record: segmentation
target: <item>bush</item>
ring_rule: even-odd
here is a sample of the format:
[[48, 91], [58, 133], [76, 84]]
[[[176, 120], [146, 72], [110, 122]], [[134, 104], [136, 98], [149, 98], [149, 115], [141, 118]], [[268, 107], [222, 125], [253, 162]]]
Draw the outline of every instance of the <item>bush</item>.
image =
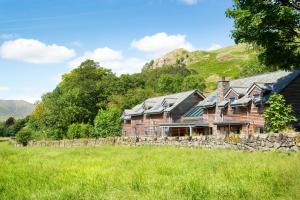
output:
[[111, 107], [107, 110], [100, 110], [98, 114], [95, 119], [94, 124], [94, 131], [92, 136], [98, 138], [96, 137], [101, 137], [120, 136], [121, 134], [121, 110], [116, 107]]
[[20, 130], [16, 135], [16, 139], [18, 143], [24, 145], [22, 146], [27, 146], [28, 142], [32, 139], [31, 130], [27, 128], [24, 128]]
[[54, 129], [52, 130], [48, 130], [46, 131], [47, 137], [55, 140], [60, 140], [64, 138], [64, 131], [60, 129]]
[[263, 116], [264, 116], [266, 122], [267, 130], [271, 132], [277, 133], [281, 131], [297, 120], [295, 116], [293, 114], [293, 110], [291, 105], [287, 105], [283, 95], [278, 94], [274, 94], [269, 97], [269, 98], [268, 102], [269, 106], [264, 112]]
[[90, 137], [92, 132], [93, 128], [92, 126], [88, 124], [83, 124], [84, 123], [80, 124], [73, 124], [69, 126], [67, 133], [67, 138], [70, 139], [82, 138], [86, 138]]

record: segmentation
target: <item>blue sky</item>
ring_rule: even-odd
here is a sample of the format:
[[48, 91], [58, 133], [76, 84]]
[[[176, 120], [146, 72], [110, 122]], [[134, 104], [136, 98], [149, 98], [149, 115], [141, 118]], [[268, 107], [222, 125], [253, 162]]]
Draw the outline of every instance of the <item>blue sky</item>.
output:
[[139, 72], [145, 62], [158, 57], [171, 50], [182, 47], [192, 51], [197, 49], [210, 50], [234, 44], [229, 34], [232, 27], [232, 21], [225, 17], [224, 11], [232, 5], [232, 0], [102, 0], [0, 0], [0, 99], [21, 99], [33, 102], [39, 99], [43, 93], [53, 90], [60, 80], [61, 75], [70, 71], [84, 60], [88, 58], [98, 61], [104, 67], [110, 68], [117, 74]]

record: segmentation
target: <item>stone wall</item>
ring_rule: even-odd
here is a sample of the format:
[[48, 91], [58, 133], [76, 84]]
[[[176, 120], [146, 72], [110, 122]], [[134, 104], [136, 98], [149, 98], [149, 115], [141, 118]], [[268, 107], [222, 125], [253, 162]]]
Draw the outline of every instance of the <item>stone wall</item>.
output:
[[[272, 135], [261, 134], [257, 135], [254, 135], [250, 137], [246, 135], [231, 135], [227, 137], [210, 135], [205, 136], [183, 137], [167, 137], [163, 138], [137, 137], [120, 137], [110, 138], [88, 139], [61, 140], [59, 141], [48, 140], [38, 141], [31, 141], [28, 146], [38, 146], [61, 147], [71, 147], [88, 146], [97, 147], [105, 145], [127, 145], [132, 146], [151, 145], [156, 146], [165, 145], [181, 147], [206, 148], [233, 149], [240, 150], [255, 151], [253, 150], [266, 151], [276, 150], [292, 152], [293, 151], [300, 151], [300, 134], [290, 135]], [[20, 146], [18, 143], [16, 146]]]

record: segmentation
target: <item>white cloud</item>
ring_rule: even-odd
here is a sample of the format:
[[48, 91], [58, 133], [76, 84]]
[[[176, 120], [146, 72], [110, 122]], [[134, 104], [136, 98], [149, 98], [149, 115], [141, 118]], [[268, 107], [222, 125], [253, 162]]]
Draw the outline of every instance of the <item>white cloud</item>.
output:
[[208, 48], [203, 50], [210, 51], [216, 50], [221, 48], [223, 47], [219, 44], [213, 43], [215, 44], [213, 44]]
[[59, 46], [55, 44], [48, 45], [41, 42], [37, 40], [31, 39], [25, 39], [22, 38], [18, 39], [4, 42], [0, 47], [0, 57], [5, 59], [16, 60], [37, 64], [42, 64], [59, 63], [71, 58], [75, 56], [75, 51], [64, 46]]
[[10, 89], [8, 87], [4, 86], [0, 86], [0, 92], [8, 91]]
[[133, 58], [124, 58], [123, 53], [120, 51], [114, 50], [108, 47], [103, 47], [105, 48], [98, 48], [93, 51], [89, 51], [85, 53], [84, 54], [84, 55], [73, 60], [69, 62], [70, 67], [74, 68], [79, 66], [82, 62], [88, 59], [90, 59], [100, 63], [100, 66], [105, 67], [110, 69], [118, 75], [126, 73], [135, 73], [140, 71], [140, 70], [146, 62], [143, 60], [137, 58], [131, 57]]
[[181, 0], [179, 1], [187, 5], [194, 5], [198, 3], [198, 0]]
[[150, 36], [146, 36], [138, 40], [134, 40], [131, 44], [131, 47], [147, 53], [153, 53], [157, 55], [160, 55], [168, 52], [178, 48], [183, 48], [189, 50], [194, 50], [194, 48], [191, 43], [186, 40], [186, 36], [184, 35], [179, 34], [175, 35], [167, 35], [167, 34], [163, 32]]

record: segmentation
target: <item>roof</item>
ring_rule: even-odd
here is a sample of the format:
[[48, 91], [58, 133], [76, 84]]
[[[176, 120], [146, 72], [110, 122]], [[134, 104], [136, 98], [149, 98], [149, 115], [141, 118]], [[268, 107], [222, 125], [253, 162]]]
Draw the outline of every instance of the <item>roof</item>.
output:
[[[248, 105], [252, 99], [247, 97], [247, 91], [255, 85], [264, 90], [269, 90], [275, 92], [279, 92], [283, 89], [296, 78], [300, 75], [300, 70], [289, 71], [285, 71], [281, 70], [281, 71], [272, 72], [255, 76], [244, 78], [233, 80], [229, 82], [230, 87], [226, 93], [232, 90], [240, 96], [242, 96], [241, 98], [234, 101], [232, 105], [235, 106], [241, 106]], [[216, 89], [215, 91], [208, 96], [202, 101], [195, 106], [187, 113], [183, 117], [189, 116], [191, 112], [192, 113], [197, 111], [199, 105], [200, 106], [205, 108], [210, 107], [215, 107], [218, 93]], [[255, 100], [255, 103], [266, 102], [266, 97], [262, 97], [259, 99]], [[222, 107], [226, 106], [227, 102], [225, 101], [221, 101], [218, 106]]]
[[249, 88], [255, 83], [263, 87], [267, 85], [269, 86], [267, 87], [272, 87], [273, 92], [279, 92], [283, 89], [292, 81], [297, 77], [300, 75], [300, 71], [299, 70], [287, 71], [279, 70], [281, 71], [272, 72], [259, 75], [245, 78], [238, 79], [230, 81], [230, 87], [244, 87]]
[[203, 101], [199, 102], [200, 103], [196, 106], [208, 107], [212, 107], [215, 106], [217, 97], [217, 91], [214, 91], [213, 93], [206, 97]]
[[226, 100], [222, 100], [224, 101], [220, 102], [218, 106], [221, 107], [226, 107], [227, 106], [229, 102]]
[[182, 102], [191, 95], [195, 93], [199, 94], [200, 96], [205, 97], [197, 90], [193, 90], [191, 91], [183, 92], [169, 95], [156, 97], [147, 99], [142, 103], [135, 106], [134, 108], [125, 110], [123, 113], [122, 118], [125, 119], [125, 117], [138, 115], [147, 114], [156, 114], [164, 112], [169, 112], [173, 110], [175, 108]]
[[231, 87], [226, 91], [224, 96], [226, 97], [230, 92], [231, 91], [232, 91], [238, 95], [236, 96], [242, 96], [246, 94], [247, 93], [247, 89], [249, 88], [246, 87]]
[[248, 103], [250, 103], [252, 99], [246, 96], [243, 97], [232, 102], [230, 105], [234, 107], [235, 106], [246, 106], [250, 104]]
[[196, 106], [194, 107], [189, 111], [187, 113], [183, 115], [183, 117], [188, 118], [199, 118], [203, 116], [204, 110], [203, 112], [203, 107], [201, 106]]

